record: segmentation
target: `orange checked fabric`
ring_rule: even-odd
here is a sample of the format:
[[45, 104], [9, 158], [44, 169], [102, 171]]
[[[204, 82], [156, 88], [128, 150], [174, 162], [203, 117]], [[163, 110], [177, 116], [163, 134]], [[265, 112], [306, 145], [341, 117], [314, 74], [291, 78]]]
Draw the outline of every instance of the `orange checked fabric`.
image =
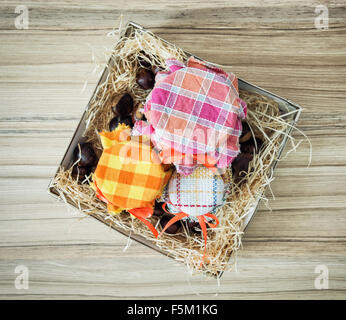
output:
[[108, 212], [117, 213], [126, 210], [141, 220], [152, 216], [155, 199], [160, 196], [163, 189], [171, 175], [171, 171], [165, 171], [158, 158], [153, 151], [149, 138], [143, 137], [130, 137], [130, 128], [124, 125], [119, 125], [116, 130], [109, 132], [101, 132], [100, 135], [102, 145], [104, 149], [99, 161], [93, 177], [93, 181], [92, 185], [98, 198], [107, 203]]

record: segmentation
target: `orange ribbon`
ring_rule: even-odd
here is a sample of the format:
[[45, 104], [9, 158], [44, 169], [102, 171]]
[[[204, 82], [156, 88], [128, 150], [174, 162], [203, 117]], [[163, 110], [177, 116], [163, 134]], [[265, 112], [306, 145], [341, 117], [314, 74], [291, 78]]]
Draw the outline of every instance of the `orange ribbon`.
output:
[[[196, 217], [201, 227], [205, 245], [204, 248], [204, 252], [200, 266], [202, 266], [206, 256], [207, 236], [207, 231], [206, 224], [211, 228], [215, 228], [219, 225], [219, 221], [217, 217], [211, 213], [207, 213]], [[172, 213], [168, 211], [167, 211], [166, 207], [167, 203], [164, 203], [162, 207], [162, 208], [166, 213], [176, 215], [170, 219], [162, 231], [161, 230], [160, 236], [161, 236], [163, 232], [173, 224], [178, 221], [185, 217], [188, 217], [189, 215], [183, 212], [176, 213]], [[205, 217], [213, 218], [211, 219], [216, 220], [214, 224], [207, 221]]]
[[[130, 213], [137, 218], [147, 225], [147, 226], [151, 231], [155, 237], [156, 239], [158, 236], [158, 232], [155, 228], [146, 218], [151, 216], [153, 214], [148, 214], [148, 208], [138, 208], [129, 210], [127, 211]], [[152, 209], [151, 211], [153, 211]]]
[[[210, 228], [215, 228], [218, 226], [219, 222], [218, 218], [214, 215], [209, 213], [203, 215], [197, 216], [197, 218], [201, 227], [205, 244], [203, 258], [202, 256], [202, 261], [200, 266], [202, 266], [204, 260], [206, 256], [207, 235], [207, 230], [206, 225], [207, 223]], [[215, 223], [213, 224], [207, 221], [205, 217], [207, 216], [215, 220]]]
[[[210, 156], [206, 154], [194, 154], [190, 155], [183, 153], [178, 152], [173, 149], [171, 149], [166, 151], [162, 149], [159, 153], [159, 157], [161, 158], [163, 163], [168, 163], [177, 162], [184, 159], [188, 157], [190, 157], [199, 163], [210, 169], [214, 172], [216, 172], [217, 171], [215, 159]], [[175, 155], [172, 155], [172, 151], [173, 153]], [[170, 154], [167, 153], [169, 152]]]

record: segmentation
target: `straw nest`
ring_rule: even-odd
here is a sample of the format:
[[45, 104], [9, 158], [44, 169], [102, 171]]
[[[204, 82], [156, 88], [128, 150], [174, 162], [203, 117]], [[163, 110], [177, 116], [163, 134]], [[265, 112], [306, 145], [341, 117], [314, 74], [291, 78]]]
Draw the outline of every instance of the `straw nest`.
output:
[[[277, 160], [282, 139], [286, 136], [293, 141], [292, 137], [287, 135], [287, 129], [291, 126], [292, 114], [281, 114], [276, 102], [256, 93], [241, 91], [239, 96], [248, 104], [248, 115], [246, 120], [251, 130], [252, 135], [261, 139], [263, 144], [259, 152], [255, 154], [249, 166], [248, 172], [238, 184], [233, 183], [227, 193], [225, 205], [219, 208], [216, 213], [220, 222], [217, 228], [208, 230], [208, 239], [206, 251], [206, 259], [201, 267], [201, 260], [204, 249], [204, 242], [201, 234], [190, 233], [188, 228], [184, 225], [179, 233], [174, 235], [164, 234], [156, 239], [151, 232], [142, 222], [125, 212], [114, 216], [109, 214], [104, 203], [97, 199], [94, 192], [86, 181], [91, 178], [86, 176], [84, 184], [79, 183], [72, 176], [72, 168], [60, 168], [51, 185], [64, 201], [71, 204], [87, 215], [93, 215], [129, 233], [135, 233], [154, 243], [160, 250], [176, 260], [185, 264], [193, 274], [201, 272], [218, 277], [221, 272], [232, 269], [235, 263], [236, 252], [241, 246], [245, 217], [256, 204], [259, 199], [264, 199], [264, 190], [270, 183], [272, 179], [272, 164]], [[138, 57], [144, 58], [153, 65], [166, 69], [165, 58], [173, 58], [183, 62], [189, 57], [180, 49], [159, 39], [148, 31], [136, 30], [118, 42], [113, 51], [104, 80], [98, 86], [87, 110], [85, 138], [92, 143], [95, 149], [102, 150], [97, 131], [108, 130], [109, 121], [114, 115], [111, 108], [126, 91], [131, 94], [136, 105], [143, 103], [149, 92], [140, 88], [136, 82], [136, 72], [141, 67]], [[149, 220], [160, 231], [159, 218], [154, 216]]]

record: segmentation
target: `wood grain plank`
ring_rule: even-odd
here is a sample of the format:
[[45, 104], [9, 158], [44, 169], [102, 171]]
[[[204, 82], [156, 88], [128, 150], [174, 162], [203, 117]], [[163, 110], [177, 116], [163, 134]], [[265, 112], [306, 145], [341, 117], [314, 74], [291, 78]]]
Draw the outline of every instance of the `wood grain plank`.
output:
[[[344, 39], [345, 32], [340, 34], [333, 32], [329, 34], [312, 32], [302, 34], [282, 35], [274, 41], [269, 36], [269, 31], [267, 37], [248, 36], [234, 36], [223, 39], [224, 35], [212, 37], [210, 46], [205, 46], [205, 35], [187, 35], [182, 32], [177, 34], [171, 34], [165, 38], [206, 59], [224, 65], [226, 69], [251, 82], [297, 102], [305, 108], [305, 112], [323, 114], [322, 120], [326, 115], [325, 106], [340, 113], [339, 122], [345, 123], [345, 106], [346, 76], [346, 69], [344, 57], [346, 50]], [[90, 75], [93, 66], [91, 62], [91, 51], [85, 41], [90, 35], [79, 35], [71, 37], [67, 34], [61, 35], [57, 33], [55, 38], [60, 40], [48, 46], [41, 34], [31, 34], [22, 46], [28, 50], [18, 55], [12, 54], [16, 41], [12, 41], [14, 34], [3, 35], [3, 39], [7, 39], [3, 45], [9, 55], [1, 54], [4, 65], [0, 67], [0, 82], [5, 80], [6, 84], [0, 90], [4, 95], [5, 103], [11, 111], [21, 110], [13, 107], [12, 93], [19, 85], [22, 92], [23, 105], [34, 112], [39, 108], [44, 112], [41, 102], [26, 103], [31, 97], [41, 95], [47, 102], [47, 108], [55, 96], [62, 101], [55, 107], [66, 104], [66, 109], [72, 106], [74, 110], [82, 110], [89, 100], [94, 85], [98, 78], [98, 73]], [[102, 54], [104, 44], [111, 47], [114, 40], [110, 41], [106, 36], [94, 35], [91, 42], [99, 52], [99, 63], [104, 63], [107, 58]], [[38, 71], [41, 75], [39, 82], [50, 83], [44, 86], [44, 91], [37, 94], [36, 90], [42, 90], [42, 85], [38, 84], [34, 76]], [[79, 95], [85, 81], [89, 81], [90, 85], [85, 95]], [[61, 43], [64, 43], [64, 53], [60, 52]], [[333, 103], [331, 106], [329, 92], [332, 92]], [[55, 54], [49, 56], [47, 52], [52, 49]], [[283, 54], [279, 48], [283, 46], [286, 48]], [[40, 43], [38, 52], [35, 44]], [[217, 49], [221, 44], [223, 48]], [[100, 38], [106, 39], [100, 42]]]
[[[295, 197], [281, 197], [274, 201], [270, 201], [269, 206], [274, 208], [270, 211], [266, 210], [263, 204], [246, 232], [247, 237], [253, 238], [289, 239], [313, 239], [317, 241], [322, 238], [346, 239], [346, 218], [344, 214], [345, 203], [341, 199], [345, 199], [345, 195], [339, 195], [340, 202], [339, 207], [332, 202], [337, 196], [324, 197], [321, 202], [320, 196], [310, 196], [310, 202], [296, 209]], [[34, 188], [32, 195], [28, 193], [21, 196], [23, 203], [27, 204], [28, 211], [14, 215], [14, 209], [20, 210], [24, 208], [20, 205], [13, 205], [20, 189], [5, 194], [7, 203], [3, 199], [1, 203], [2, 209], [0, 230], [2, 230], [0, 237], [2, 244], [19, 242], [24, 239], [29, 243], [43, 243], [47, 241], [63, 241], [62, 235], [72, 228], [74, 234], [68, 234], [68, 241], [74, 241], [81, 233], [82, 241], [86, 240], [85, 235], [90, 235], [92, 240], [95, 232], [99, 232], [99, 229], [93, 230], [94, 226], [98, 226], [98, 222], [91, 219], [78, 213], [73, 210], [68, 211], [62, 206], [55, 207], [51, 200], [42, 201], [42, 192], [36, 192]], [[41, 228], [43, 222], [49, 229]], [[11, 230], [13, 225], [17, 226], [16, 230]], [[49, 208], [45, 213], [42, 208]], [[275, 210], [275, 206], [282, 208]], [[81, 217], [86, 219], [79, 221]], [[87, 218], [88, 222], [84, 222]]]
[[[335, 30], [331, 29], [324, 31], [312, 30], [298, 32], [294, 31], [287, 31], [273, 35], [273, 31], [268, 30], [258, 34], [257, 29], [240, 33], [235, 32], [230, 34], [223, 32], [219, 34], [212, 33], [213, 37], [198, 30], [187, 33], [184, 29], [173, 29], [168, 33], [162, 32], [156, 32], [157, 35], [202, 58], [219, 64], [233, 66], [237, 65], [246, 66], [249, 71], [255, 65], [270, 67], [278, 65], [283, 65], [288, 68], [293, 65], [297, 69], [304, 66], [318, 67], [327, 66], [334, 68], [338, 65], [345, 66], [343, 58], [345, 45], [343, 40], [346, 30]], [[32, 65], [59, 63], [66, 63], [71, 64], [85, 62], [91, 63], [91, 51], [94, 50], [95, 58], [104, 61], [118, 38], [107, 37], [104, 31], [94, 31], [56, 32], [50, 32], [52, 38], [47, 37], [41, 32], [29, 29], [25, 38], [23, 40], [23, 31], [0, 31], [2, 41], [1, 54], [3, 58], [1, 65], [10, 67], [17, 64]], [[16, 44], [20, 40], [23, 47], [19, 52]], [[284, 51], [279, 51], [283, 47]]]
[[[144, 296], [139, 298], [142, 300], [151, 300], [155, 299], [174, 300], [178, 299], [197, 300], [252, 300], [256, 299], [261, 300], [306, 300], [307, 297], [312, 300], [343, 300], [345, 294], [343, 290], [319, 290], [303, 290], [299, 291], [274, 292], [252, 293], [244, 293], [246, 294], [239, 293], [223, 294], [221, 295], [216, 293], [212, 295], [208, 294], [200, 294], [194, 293], [190, 294], [186, 294], [182, 297], [181, 295], [173, 296], [167, 296], [161, 295], [158, 297], [150, 297]], [[118, 299], [113, 296], [97, 296], [85, 294], [77, 295], [79, 294], [73, 295], [61, 293], [61, 294], [49, 295], [49, 299], [56, 300], [64, 299], [71, 300], [87, 300], [94, 299], [98, 300], [113, 299]], [[47, 295], [43, 294], [22, 294], [18, 292], [14, 294], [7, 294], [0, 297], [4, 300], [16, 299], [17, 300], [38, 300], [47, 299]], [[134, 297], [121, 297], [120, 299], [137, 299]]]
[[[168, 5], [164, 2], [155, 1], [150, 4], [136, 1], [130, 3], [122, 1], [116, 3], [109, 1], [97, 5], [87, 6], [82, 2], [71, 3], [65, 2], [60, 3], [54, 2], [47, 6], [45, 2], [28, 1], [31, 22], [30, 29], [53, 30], [98, 29], [109, 29], [121, 14], [125, 14], [126, 19], [135, 21], [140, 24], [149, 24], [149, 27], [164, 27], [169, 28], [178, 26], [182, 28], [209, 28], [213, 27], [222, 28], [264, 28], [285, 29], [314, 28], [314, 19], [316, 15], [313, 8], [320, 3], [311, 0], [298, 5], [294, 3], [290, 5], [283, 1], [275, 2], [270, 1], [263, 7], [259, 1], [253, 1], [246, 6], [240, 5], [235, 1], [222, 1], [216, 2], [198, 1], [191, 1], [188, 5], [176, 3]], [[345, 7], [342, 1], [327, 1], [330, 15], [330, 27], [344, 27], [345, 13]], [[17, 15], [14, 12], [15, 5], [10, 2], [1, 3], [0, 29], [14, 29], [14, 20]]]
[[[119, 298], [135, 298], [148, 297], [153, 298], [166, 297], [173, 298], [179, 296], [184, 298], [197, 292], [206, 298], [215, 298], [215, 293], [219, 292], [217, 298], [229, 298], [233, 295], [242, 294], [259, 295], [269, 293], [295, 292], [299, 298], [299, 292], [308, 291], [314, 291], [315, 269], [316, 265], [323, 264], [328, 265], [330, 276], [330, 285], [331, 291], [345, 291], [345, 281], [339, 280], [344, 277], [345, 272], [341, 265], [345, 261], [341, 259], [331, 263], [328, 257], [320, 257], [315, 260], [308, 261], [304, 258], [282, 258], [278, 260], [272, 256], [270, 266], [267, 258], [239, 258], [237, 273], [227, 273], [221, 281], [221, 286], [217, 287], [216, 281], [207, 281], [199, 276], [190, 280], [191, 287], [187, 281], [187, 276], [183, 271], [183, 267], [165, 257], [159, 256], [140, 256], [136, 258], [117, 258], [116, 265], [113, 258], [99, 258], [60, 259], [44, 261], [32, 260], [25, 260], [30, 271], [30, 287], [26, 294], [58, 296], [63, 294], [95, 296]], [[0, 268], [2, 272], [1, 293], [12, 294], [23, 294], [14, 288], [13, 283], [15, 266], [23, 261], [15, 260], [10, 262], [0, 264]], [[143, 264], [155, 266], [138, 272], [138, 267]], [[167, 272], [159, 272], [163, 269], [172, 271], [175, 275], [174, 280]], [[245, 288], [242, 281], [251, 277], [251, 280]], [[329, 298], [327, 290], [322, 293], [325, 298]], [[166, 294], [168, 285], [170, 289], [169, 295]], [[299, 269], [299, 274], [295, 273]]]
[[[172, 299], [180, 298], [225, 299], [344, 299], [346, 295], [346, 188], [344, 183], [346, 176], [346, 63], [346, 4], [339, 0], [320, 1], [278, 0], [215, 1], [130, 1], [59, 1], [25, 1], [29, 9], [30, 26], [28, 30], [16, 30], [14, 24], [16, 2], [0, 1], [0, 150], [0, 299], [52, 298], [57, 299], [121, 298]], [[100, 66], [107, 61], [109, 50], [116, 40], [105, 35], [119, 23], [120, 14], [124, 14], [124, 20], [134, 20], [171, 42], [203, 58], [222, 65], [242, 78], [300, 104], [305, 108], [298, 125], [310, 138], [313, 148], [312, 166], [306, 169], [310, 146], [305, 142], [278, 165], [272, 187], [277, 199], [268, 201], [272, 211], [268, 211], [263, 202], [243, 238], [243, 247], [238, 256], [237, 272], [225, 273], [218, 288], [216, 281], [206, 281], [204, 277], [189, 277], [184, 266], [134, 241], [124, 252], [128, 238], [102, 224], [75, 211], [69, 212], [62, 203], [55, 202], [45, 191], [63, 155], [98, 79], [102, 67], [92, 74], [91, 50]], [[20, 264], [28, 266], [30, 273], [30, 290], [24, 291], [14, 289], [14, 267]], [[324, 31], [315, 30], [315, 5], [326, 4], [329, 10], [329, 29]], [[326, 265], [329, 270], [329, 290], [315, 290], [316, 265]], [[84, 93], [80, 93], [86, 78], [89, 82]]]

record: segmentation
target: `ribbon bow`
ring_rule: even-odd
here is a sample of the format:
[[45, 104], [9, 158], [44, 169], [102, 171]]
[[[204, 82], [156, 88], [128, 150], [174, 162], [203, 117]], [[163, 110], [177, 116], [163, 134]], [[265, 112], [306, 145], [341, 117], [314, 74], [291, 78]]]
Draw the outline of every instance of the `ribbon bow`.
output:
[[[204, 247], [204, 253], [202, 258], [201, 265], [202, 265], [204, 261], [206, 256], [207, 234], [207, 229], [206, 224], [211, 228], [215, 228], [219, 225], [219, 221], [218, 218], [214, 215], [210, 213], [208, 213], [201, 215], [197, 216], [198, 221], [202, 230], [204, 241], [205, 246]], [[170, 219], [161, 232], [159, 236], [161, 236], [163, 232], [173, 224], [178, 221], [186, 217], [189, 217], [189, 215], [183, 212], [173, 213], [167, 211], [166, 207], [167, 203], [162, 204], [162, 208], [166, 213], [176, 215]], [[216, 223], [211, 223], [207, 221], [206, 217], [212, 218], [215, 222]]]

